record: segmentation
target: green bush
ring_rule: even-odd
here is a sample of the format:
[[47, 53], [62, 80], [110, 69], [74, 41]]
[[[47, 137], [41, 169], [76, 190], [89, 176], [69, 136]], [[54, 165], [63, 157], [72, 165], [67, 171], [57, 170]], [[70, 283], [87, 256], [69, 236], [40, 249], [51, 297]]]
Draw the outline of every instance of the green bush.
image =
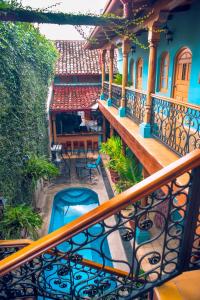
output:
[[116, 191], [119, 193], [129, 188], [142, 180], [142, 174], [141, 170], [138, 165], [138, 164], [133, 156], [131, 159], [130, 157], [126, 157], [124, 161], [124, 165], [121, 168], [119, 173], [120, 175], [120, 179], [116, 184]]
[[121, 164], [122, 156], [122, 142], [120, 137], [116, 136], [113, 136], [106, 141], [106, 142], [101, 144], [100, 154], [101, 153], [108, 155], [110, 159], [109, 160], [107, 164], [107, 167], [117, 172], [120, 167], [119, 165]]
[[135, 184], [142, 180], [142, 176], [141, 171], [135, 158], [130, 149], [127, 149], [126, 154], [127, 152], [126, 157], [123, 153], [122, 148], [122, 142], [120, 137], [116, 136], [113, 136], [106, 141], [106, 142], [101, 144], [101, 147], [100, 152], [108, 155], [110, 159], [108, 163], [107, 162], [107, 167], [115, 171], [119, 174], [120, 179], [119, 180], [116, 184], [116, 191], [119, 193], [129, 188]]
[[1, 238], [6, 239], [15, 239], [26, 238], [37, 239], [38, 235], [38, 229], [41, 228], [42, 224], [42, 219], [39, 214], [33, 211], [30, 207], [23, 205], [18, 205], [14, 207], [12, 206], [6, 206], [4, 210], [3, 218], [0, 221], [0, 226]]
[[59, 169], [53, 164], [45, 159], [45, 157], [37, 157], [36, 155], [32, 155], [25, 164], [24, 170], [23, 173], [25, 178], [31, 179], [31, 180], [35, 185], [40, 178], [47, 180], [48, 180], [59, 175]]
[[[114, 75], [113, 83], [114, 83], [118, 85], [122, 85], [122, 74], [118, 73]], [[130, 82], [129, 80], [127, 83], [127, 86], [131, 86], [132, 84], [131, 80]]]

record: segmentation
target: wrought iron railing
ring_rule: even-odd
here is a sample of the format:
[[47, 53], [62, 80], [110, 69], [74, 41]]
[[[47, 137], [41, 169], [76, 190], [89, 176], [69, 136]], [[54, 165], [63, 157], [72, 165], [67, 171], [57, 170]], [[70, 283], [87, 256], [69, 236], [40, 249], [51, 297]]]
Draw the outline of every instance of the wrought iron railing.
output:
[[126, 114], [128, 117], [132, 119], [138, 124], [142, 123], [144, 120], [145, 111], [146, 97], [146, 93], [138, 90], [127, 88], [126, 89]]
[[197, 148], [200, 148], [200, 107], [193, 105], [182, 103], [175, 100], [155, 95], [153, 95], [152, 104], [152, 113], [151, 117], [152, 129], [152, 135], [161, 141], [171, 149], [179, 155], [182, 156], [188, 153]]
[[104, 89], [104, 95], [106, 101], [109, 97], [109, 83], [108, 82], [104, 82], [104, 86], [103, 91]]
[[[200, 251], [197, 225], [200, 205], [200, 186], [199, 182], [200, 174], [200, 150], [197, 150], [146, 179], [125, 192], [108, 201], [92, 211], [43, 238], [35, 242], [11, 256], [4, 259], [0, 265], [0, 299], [12, 299], [23, 297], [41, 296], [53, 299], [94, 299], [115, 300], [133, 299], [141, 297], [154, 287], [190, 268], [199, 268]], [[112, 252], [112, 245], [118, 249], [120, 241], [119, 236], [123, 241], [131, 246], [131, 257], [128, 259], [116, 251]], [[93, 260], [92, 264], [87, 262], [88, 256]], [[118, 239], [118, 244], [114, 243]]]
[[112, 84], [112, 104], [115, 108], [119, 108], [120, 107], [120, 103], [122, 96], [122, 87], [118, 85], [114, 84]]

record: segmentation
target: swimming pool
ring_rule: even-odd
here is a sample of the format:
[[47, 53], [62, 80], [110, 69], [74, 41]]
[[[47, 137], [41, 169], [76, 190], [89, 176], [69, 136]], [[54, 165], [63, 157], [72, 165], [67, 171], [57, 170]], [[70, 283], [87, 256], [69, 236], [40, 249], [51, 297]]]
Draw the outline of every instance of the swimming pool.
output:
[[[49, 229], [49, 233], [59, 228], [64, 225], [69, 223], [86, 213], [99, 206], [99, 199], [97, 193], [90, 189], [81, 187], [71, 188], [65, 189], [57, 193], [54, 199], [50, 224]], [[86, 244], [87, 249], [80, 249], [79, 254], [85, 258], [102, 264], [103, 262], [101, 258], [98, 254], [99, 246], [103, 239], [99, 238], [98, 237], [98, 241], [93, 241]], [[96, 236], [102, 230], [101, 226], [98, 224], [93, 226], [89, 229], [91, 236]], [[103, 242], [103, 251], [109, 259], [111, 257], [110, 252], [107, 240], [108, 239], [104, 239]], [[75, 237], [73, 241], [78, 241], [80, 245], [85, 237], [81, 233]], [[58, 248], [62, 251], [68, 251], [68, 247], [67, 243], [62, 243]], [[107, 259], [104, 262], [107, 266], [112, 266], [111, 260]]]
[[[68, 263], [63, 258], [62, 260], [53, 262], [50, 267], [45, 268], [43, 274], [44, 282], [41, 282], [41, 289], [47, 293], [47, 297], [42, 298], [46, 300], [52, 299], [51, 296], [60, 294], [61, 298], [57, 299], [65, 299], [63, 295], [71, 295], [72, 292], [71, 287], [72, 282], [70, 278], [73, 278], [73, 293], [77, 295], [74, 299], [92, 299], [88, 298], [84, 291], [89, 287], [99, 285], [103, 286], [104, 289], [110, 289], [113, 285], [107, 283], [108, 275], [102, 271], [99, 272], [84, 266], [78, 262], [69, 261]], [[62, 226], [71, 222], [82, 215], [99, 206], [99, 199], [97, 194], [91, 189], [80, 187], [65, 189], [57, 193], [54, 198], [50, 223], [49, 228], [49, 233], [54, 231]], [[98, 237], [97, 241], [95, 239], [102, 231], [102, 227], [100, 224], [96, 224], [88, 229], [89, 233], [89, 238], [87, 235], [87, 242], [83, 246], [86, 237], [82, 232], [73, 238], [73, 244], [66, 242], [64, 242], [58, 246], [58, 250], [69, 253], [76, 248], [76, 254], [81, 255], [82, 258], [111, 267], [113, 266], [108, 243], [106, 237]], [[47, 259], [53, 259], [47, 254], [45, 254]], [[105, 254], [103, 259], [101, 253]], [[42, 299], [40, 296], [38, 300]]]

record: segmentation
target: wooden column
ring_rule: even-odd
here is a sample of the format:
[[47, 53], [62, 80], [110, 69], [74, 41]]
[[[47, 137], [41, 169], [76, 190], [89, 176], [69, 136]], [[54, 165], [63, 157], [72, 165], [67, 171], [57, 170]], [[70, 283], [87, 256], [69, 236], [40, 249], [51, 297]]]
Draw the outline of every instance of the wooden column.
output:
[[149, 57], [148, 72], [147, 91], [147, 95], [145, 108], [145, 112], [144, 123], [141, 124], [140, 128], [140, 132], [143, 137], [147, 137], [147, 138], [151, 136], [151, 128], [150, 124], [151, 116], [151, 109], [152, 99], [151, 94], [155, 92], [156, 76], [156, 70], [157, 50], [157, 46], [159, 41], [160, 35], [160, 33], [156, 31], [156, 27], [152, 26], [150, 27], [149, 28], [148, 36], [149, 48]]
[[128, 55], [130, 51], [130, 48], [129, 41], [126, 37], [123, 41], [123, 49], [122, 47], [123, 55], [123, 65], [122, 82], [122, 94], [121, 103], [119, 111], [119, 115], [122, 117], [126, 116], [125, 115], [126, 99], [126, 88], [128, 80]]
[[54, 114], [52, 115], [53, 127], [53, 141], [55, 145], [57, 143], [57, 139], [56, 126], [56, 115]]
[[149, 46], [149, 55], [148, 74], [147, 93], [146, 107], [145, 122], [146, 123], [150, 123], [151, 111], [151, 105], [152, 101], [151, 94], [155, 92], [156, 74], [156, 69], [157, 49], [157, 45], [159, 41], [159, 36], [160, 34], [154, 31], [155, 29], [156, 28], [153, 27], [149, 28], [148, 38]]
[[114, 59], [114, 48], [112, 47], [109, 51], [109, 95], [108, 104], [109, 106], [112, 105], [111, 100], [112, 102], [111, 98], [112, 100], [112, 91], [113, 75]]
[[102, 81], [102, 89], [100, 99], [103, 100], [105, 99], [104, 94], [104, 89], [105, 73], [105, 63], [106, 49], [102, 49], [104, 50], [101, 50], [101, 65]]

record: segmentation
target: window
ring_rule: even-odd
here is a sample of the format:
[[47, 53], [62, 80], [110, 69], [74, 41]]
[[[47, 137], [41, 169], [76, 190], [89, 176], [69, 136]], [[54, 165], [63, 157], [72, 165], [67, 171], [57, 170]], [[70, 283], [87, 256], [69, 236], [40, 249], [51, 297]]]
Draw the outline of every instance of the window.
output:
[[165, 51], [162, 55], [161, 59], [160, 68], [160, 91], [163, 92], [167, 92], [168, 88], [168, 78], [169, 62], [169, 54], [166, 52]]
[[186, 79], [186, 72], [187, 64], [185, 63], [183, 63], [182, 68], [182, 74], [181, 79], [184, 80]]

